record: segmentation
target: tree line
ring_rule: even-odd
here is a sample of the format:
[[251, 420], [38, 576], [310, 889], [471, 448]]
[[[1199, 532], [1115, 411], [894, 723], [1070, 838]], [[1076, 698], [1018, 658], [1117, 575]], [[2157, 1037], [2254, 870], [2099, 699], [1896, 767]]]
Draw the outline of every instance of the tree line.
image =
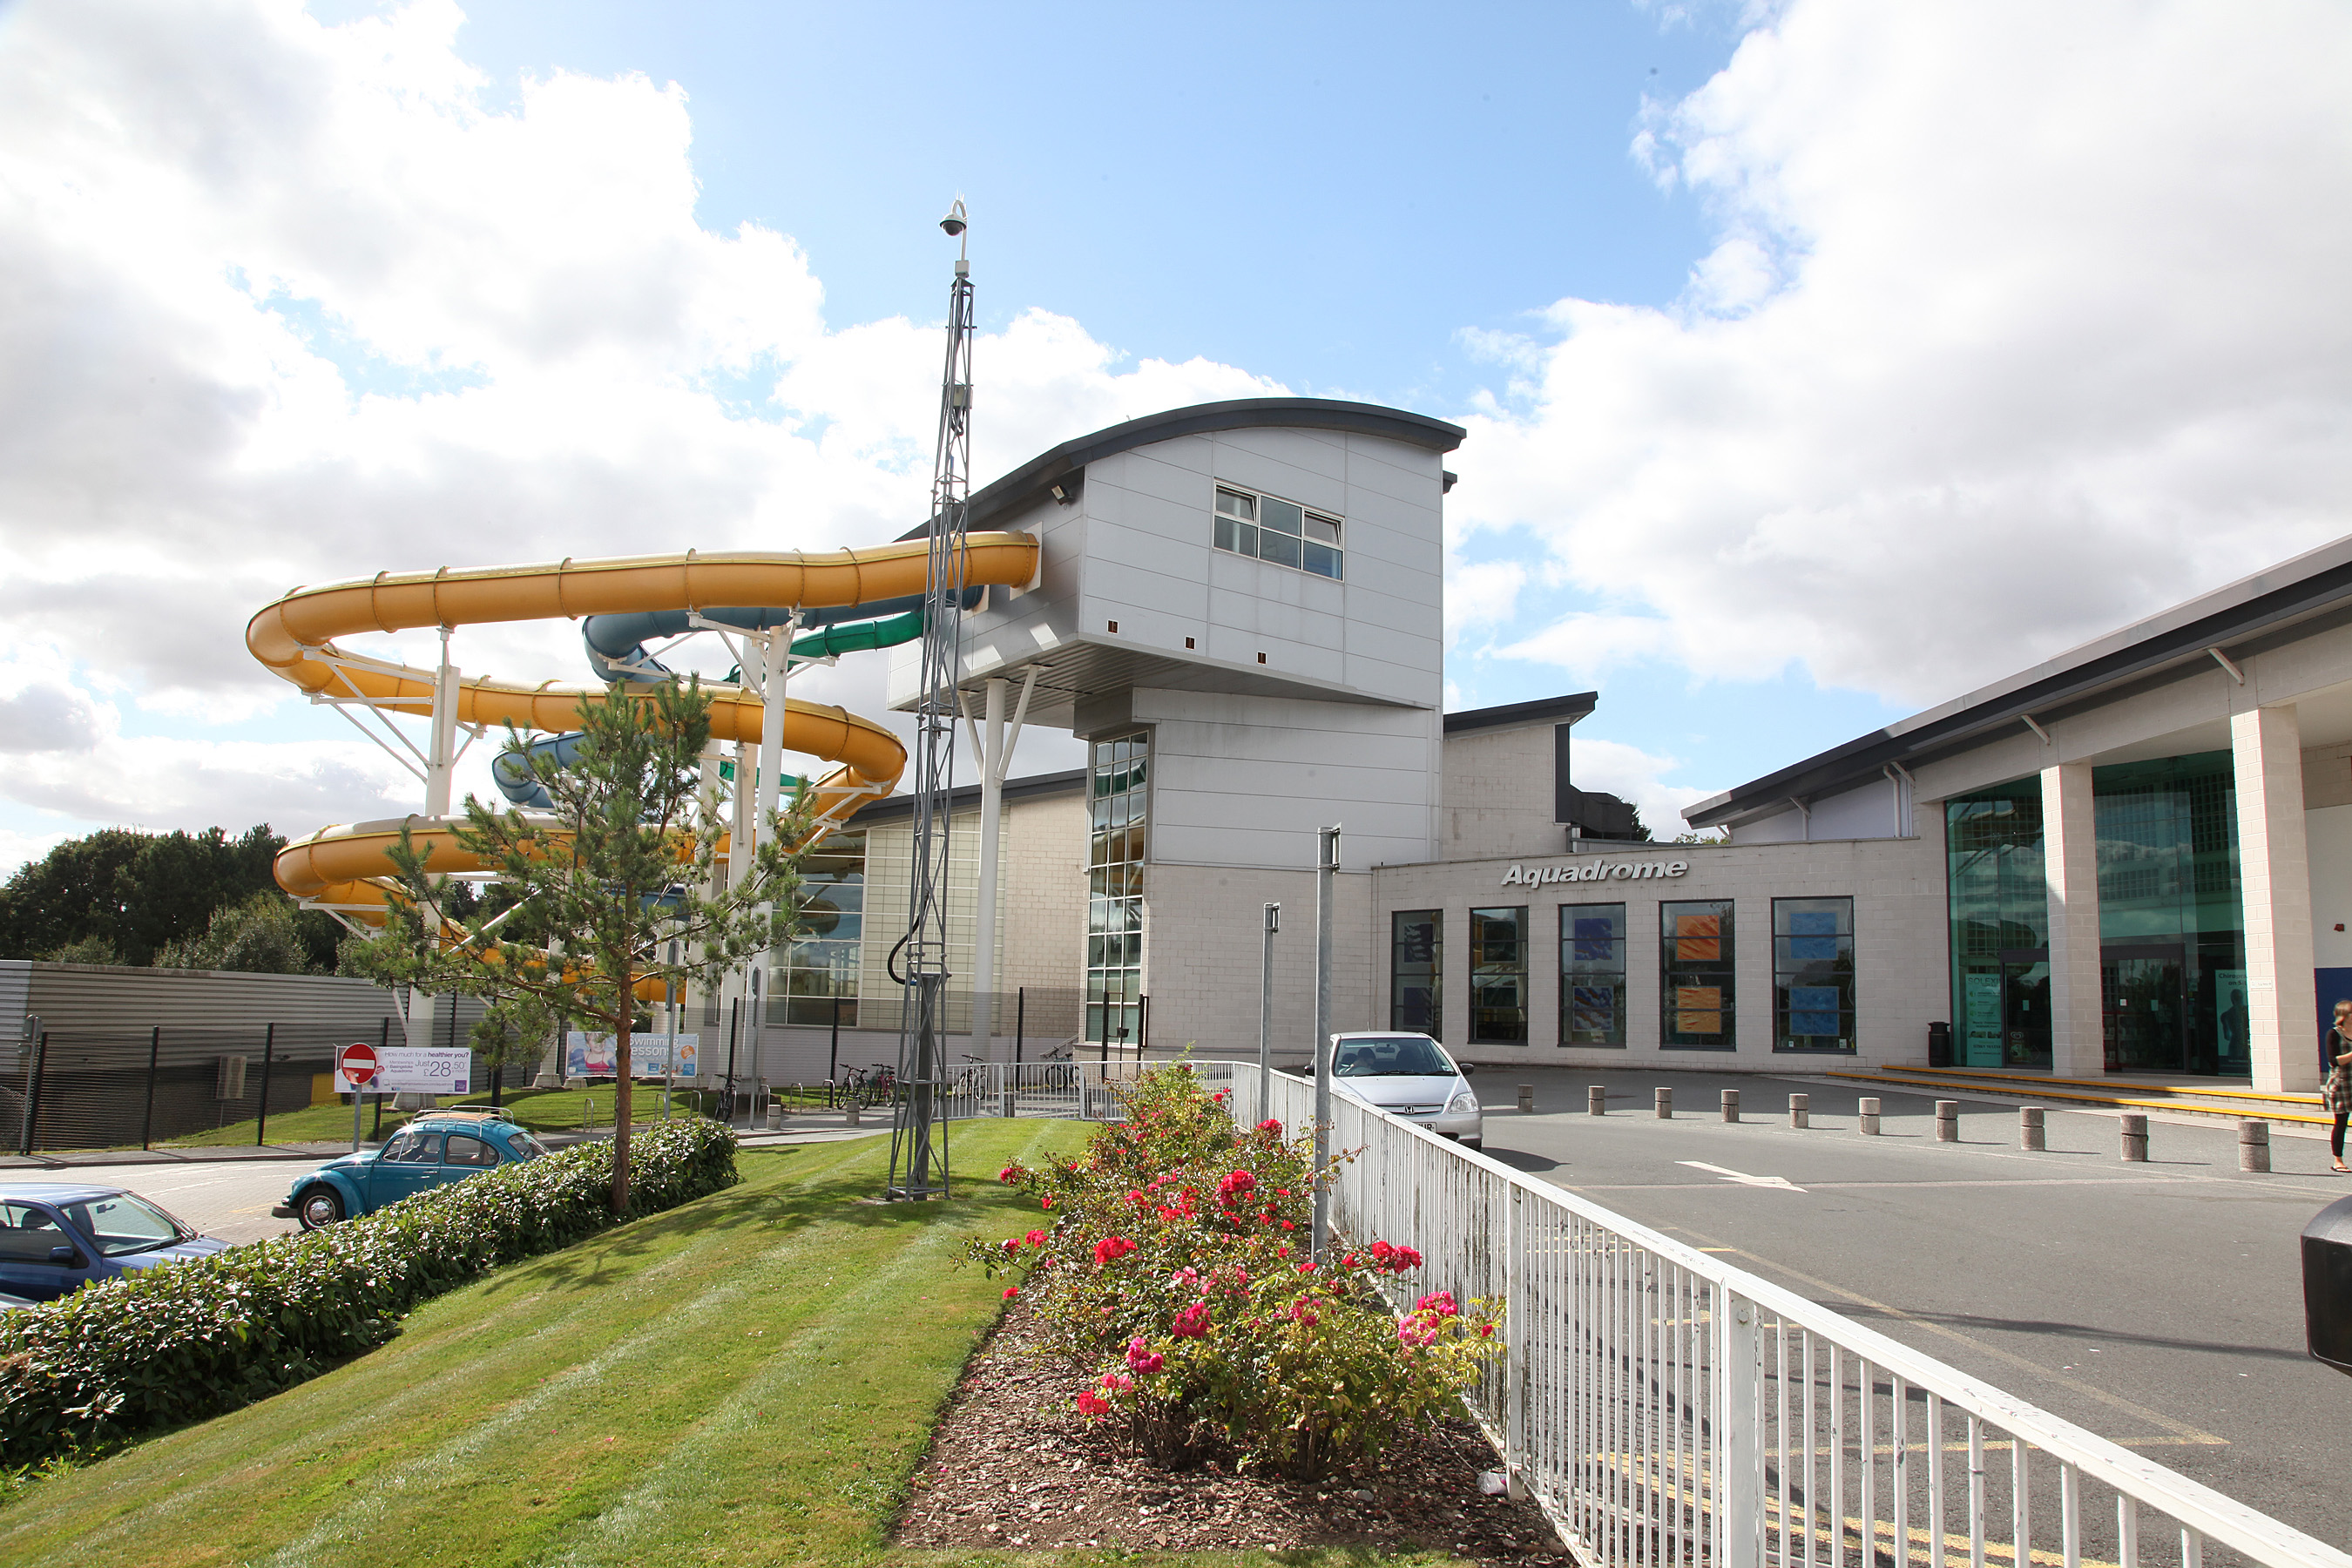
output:
[[21, 868], [0, 889], [0, 957], [76, 963], [293, 973], [334, 973], [343, 930], [324, 912], [302, 910], [275, 885], [270, 866], [287, 841], [262, 823], [233, 837], [223, 827], [158, 834], [112, 827], [60, 844], [46, 856]]

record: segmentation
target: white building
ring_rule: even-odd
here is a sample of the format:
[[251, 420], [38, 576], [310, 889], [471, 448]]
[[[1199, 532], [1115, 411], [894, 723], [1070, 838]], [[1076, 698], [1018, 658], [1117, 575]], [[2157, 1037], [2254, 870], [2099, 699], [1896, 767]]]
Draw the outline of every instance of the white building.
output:
[[[1313, 399], [1264, 399], [1202, 405], [1126, 423], [1048, 451], [973, 496], [972, 527], [1029, 531], [1045, 542], [1038, 577], [967, 616], [963, 685], [1034, 683], [1028, 720], [1085, 737], [1088, 766], [1005, 788], [995, 1053], [1255, 1050], [1262, 905], [1277, 901], [1276, 1040], [1286, 1061], [1310, 1047], [1316, 830], [1345, 828], [1334, 920], [1337, 1026], [1427, 1028], [1472, 1061], [1769, 1069], [1826, 1058], [1864, 1065], [1926, 1064], [1933, 1025], [1948, 1024], [1956, 1061], [2082, 1077], [2110, 1071], [2220, 1074], [2292, 1089], [2315, 1082], [2317, 1008], [2352, 989], [2352, 540], [2297, 559], [1939, 708], [1747, 784], [1685, 814], [1727, 844], [1630, 843], [1623, 804], [1573, 788], [1569, 736], [1594, 695], [1444, 714], [1442, 511], [1458, 427], [1395, 410]], [[882, 961], [905, 922], [908, 802], [874, 805], [828, 844], [812, 934], [781, 960], [745, 1068], [787, 1081], [894, 1055], [899, 998]], [[973, 952], [977, 790], [957, 802], [950, 942]], [[892, 700], [912, 706], [912, 649], [893, 668]]]

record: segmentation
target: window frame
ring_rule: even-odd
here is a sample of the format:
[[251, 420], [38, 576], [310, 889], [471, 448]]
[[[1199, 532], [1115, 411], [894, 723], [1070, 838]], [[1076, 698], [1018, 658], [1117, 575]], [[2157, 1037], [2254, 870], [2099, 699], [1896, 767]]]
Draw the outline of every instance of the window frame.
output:
[[[1852, 1057], [1858, 1055], [1855, 902], [1852, 895], [1775, 897], [1772, 900], [1772, 944], [1774, 1026], [1772, 1047], [1775, 1053]], [[1837, 1037], [1792, 1035], [1789, 1020], [1796, 1011], [1790, 995], [1792, 982], [1806, 978], [1811, 965], [1824, 962], [1817, 959], [1798, 963], [1789, 945], [1797, 940], [1821, 940], [1826, 938], [1843, 945], [1828, 961], [1832, 977], [1841, 973], [1834, 967], [1842, 959], [1844, 966], [1837, 988], [1843, 994], [1837, 1010], [1843, 1033]], [[1798, 909], [1797, 905], [1843, 904], [1843, 929], [1831, 933], [1783, 931], [1784, 905], [1788, 914], [1837, 912]], [[1834, 1045], [1799, 1045], [1794, 1040], [1834, 1038]]]
[[[1444, 1007], [1444, 910], [1441, 908], [1391, 911], [1390, 955], [1391, 979], [1390, 1030], [1393, 1032], [1421, 1032], [1443, 1042]], [[1431, 930], [1430, 956], [1421, 974], [1428, 980], [1427, 1028], [1402, 1020], [1401, 988], [1404, 978], [1399, 958], [1405, 940], [1401, 931], [1405, 921], [1425, 920]]]
[[[1628, 1049], [1630, 921], [1629, 907], [1622, 901], [1559, 904], [1559, 1008], [1558, 1046], [1562, 1048]], [[1614, 974], [1614, 1038], [1600, 1040], [1572, 1038], [1575, 994], [1580, 980], [1603, 974]], [[1579, 911], [1614, 911], [1616, 935], [1611, 939], [1616, 949], [1613, 969], [1602, 967], [1575, 967], [1593, 961], [1570, 959], [1571, 944], [1594, 939], [1578, 936], [1571, 927]]]
[[[1347, 521], [1339, 514], [1266, 492], [1217, 480], [1212, 511], [1212, 549], [1335, 582], [1345, 582]], [[1297, 542], [1298, 561], [1279, 560], [1264, 552], [1264, 536], [1268, 533]], [[1268, 528], [1265, 520], [1267, 502], [1299, 513], [1299, 531]], [[1328, 572], [1308, 563], [1318, 559], [1318, 552], [1328, 559]], [[1329, 529], [1328, 540], [1315, 537], [1318, 525]], [[1224, 503], [1229, 498], [1246, 506], [1229, 510]]]
[[[1470, 1009], [1466, 1040], [1472, 1045], [1529, 1046], [1531, 1019], [1531, 973], [1528, 921], [1530, 906], [1478, 906], [1470, 910], [1467, 948]], [[1482, 1032], [1482, 1018], [1492, 1010], [1481, 1004], [1481, 973], [1492, 978], [1517, 977], [1518, 1026], [1517, 1037]], [[1517, 957], [1516, 968], [1493, 963], [1486, 958], [1481, 937], [1481, 921], [1498, 915], [1516, 915], [1517, 930]]]
[[[1658, 967], [1660, 994], [1659, 1048], [1729, 1053], [1738, 1051], [1738, 925], [1734, 898], [1663, 900], [1657, 904], [1660, 939]], [[1703, 988], [1689, 984], [1704, 977], [1715, 977], [1717, 1005], [1713, 1010], [1679, 1007], [1680, 991]], [[1713, 1037], [1678, 1027], [1682, 1013], [1715, 1011], [1722, 1026]], [[1713, 938], [1684, 932], [1670, 923], [1679, 918], [1714, 914], [1720, 922]], [[1712, 960], [1682, 953], [1680, 944], [1713, 940], [1718, 946]], [[1679, 986], [1677, 976], [1688, 977]]]

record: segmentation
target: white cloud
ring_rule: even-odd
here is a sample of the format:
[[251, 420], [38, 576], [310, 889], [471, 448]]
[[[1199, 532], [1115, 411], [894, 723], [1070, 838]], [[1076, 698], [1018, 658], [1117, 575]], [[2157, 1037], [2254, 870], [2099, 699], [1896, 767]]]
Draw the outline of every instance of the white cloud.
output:
[[2352, 518], [2352, 318], [2340, 300], [2352, 264], [2351, 10], [2322, 3], [1889, 6], [1864, 0], [1795, 0], [1745, 40], [1729, 66], [1688, 100], [1651, 115], [1637, 152], [1708, 205], [1720, 237], [1672, 310], [1562, 300], [1514, 366], [1525, 381], [1471, 421], [1452, 510], [1465, 531], [1523, 527], [1542, 539], [1581, 606], [1514, 650], [1584, 672], [1629, 655], [1670, 659], [1704, 677], [1754, 678], [1801, 663], [1818, 682], [1930, 701], [2345, 531]]
[[[557, 73], [500, 110], [453, 47], [462, 15], [441, 0], [331, 28], [289, 0], [31, 0], [9, 9], [0, 54], [0, 659], [40, 662], [47, 685], [0, 688], [0, 743], [30, 759], [0, 773], [0, 801], [89, 821], [188, 826], [268, 820], [287, 833], [408, 807], [416, 786], [357, 739], [165, 740], [139, 729], [265, 720], [288, 737], [328, 731], [244, 652], [248, 616], [289, 586], [395, 570], [683, 549], [827, 548], [894, 537], [925, 515], [939, 350], [937, 327], [913, 321], [828, 324], [822, 286], [791, 237], [754, 226], [718, 234], [698, 226], [688, 103], [676, 86]], [[1032, 310], [981, 342], [980, 477], [1084, 430], [1160, 407], [1282, 388], [1220, 363], [1127, 363], [1069, 320]], [[520, 679], [585, 679], [575, 626], [466, 627], [456, 642], [460, 667]], [[388, 639], [421, 663], [431, 637]]]
[[1717, 793], [1719, 789], [1666, 784], [1663, 777], [1683, 766], [1679, 759], [1654, 754], [1628, 743], [1579, 736], [1573, 741], [1572, 771], [1577, 788], [1613, 795], [1636, 805], [1654, 837], [1666, 840], [1688, 830], [1681, 814], [1685, 807]]

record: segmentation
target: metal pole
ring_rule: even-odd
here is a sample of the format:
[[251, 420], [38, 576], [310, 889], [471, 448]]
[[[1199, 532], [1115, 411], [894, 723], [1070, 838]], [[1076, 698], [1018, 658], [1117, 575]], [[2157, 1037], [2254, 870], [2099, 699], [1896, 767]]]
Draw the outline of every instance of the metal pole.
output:
[[[382, 1113], [384, 1097], [380, 1090], [373, 1098], [374, 1110], [371, 1136], [379, 1142], [382, 1138]], [[388, 1049], [389, 1035], [392, 1020], [388, 1017], [383, 1020], [378, 1060], [380, 1064], [383, 1059], [383, 1051]]]
[[450, 814], [459, 685], [457, 672], [449, 660], [450, 626], [440, 626], [441, 656], [436, 677], [429, 731], [425, 809], [425, 816], [443, 818]]
[[275, 1022], [267, 1025], [265, 1039], [265, 1059], [258, 1100], [256, 1147], [266, 1145], [266, 1128], [269, 1089], [274, 1055]]
[[833, 998], [828, 1065], [828, 1086], [838, 1077], [837, 1060], [842, 1004], [843, 998], [837, 995]]
[[23, 1022], [24, 1037], [29, 1048], [26, 1059], [26, 1076], [22, 1104], [22, 1119], [19, 1153], [28, 1156], [32, 1153], [38, 1088], [45, 1054], [46, 1033], [37, 1016], [26, 1015]]
[[1339, 859], [1341, 827], [1335, 824], [1319, 831], [1317, 875], [1316, 936], [1316, 974], [1313, 1057], [1315, 1063], [1315, 1160], [1317, 1178], [1313, 1208], [1313, 1256], [1318, 1264], [1327, 1260], [1331, 1243], [1329, 1187], [1332, 1057], [1330, 1047], [1333, 877]]
[[1016, 1066], [1021, 1065], [1025, 1034], [1025, 986], [1016, 989], [1016, 1031], [1014, 1062]]
[[[352, 1088], [353, 1116], [352, 1152], [357, 1153], [361, 1148], [363, 1108], [366, 1097], [361, 1085], [353, 1083]], [[382, 1072], [382, 1059], [379, 1056], [377, 1071]]]
[[1280, 927], [1281, 905], [1277, 902], [1265, 902], [1262, 914], [1261, 1014], [1259, 1033], [1257, 1110], [1260, 1121], [1270, 1116], [1270, 1061], [1272, 1022], [1272, 965], [1274, 939]]
[[728, 1063], [725, 1080], [726, 1106], [726, 1120], [732, 1126], [735, 1108], [737, 1046], [740, 1027], [743, 998], [736, 997], [731, 1004], [730, 1018]]
[[142, 1150], [152, 1148], [152, 1114], [160, 1047], [161, 1026], [156, 1026], [152, 1028], [150, 1059], [146, 1088], [145, 1105], [142, 1120]]

